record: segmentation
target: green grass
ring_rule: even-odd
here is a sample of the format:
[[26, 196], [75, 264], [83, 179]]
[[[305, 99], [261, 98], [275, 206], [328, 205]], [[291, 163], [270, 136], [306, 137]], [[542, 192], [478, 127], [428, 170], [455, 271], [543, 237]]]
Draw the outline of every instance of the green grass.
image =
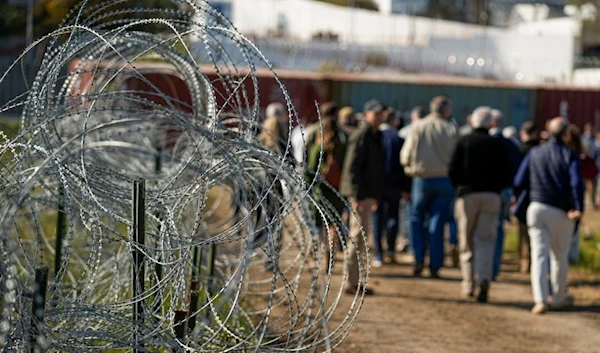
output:
[[0, 116], [0, 131], [3, 131], [6, 136], [10, 139], [12, 139], [18, 131], [19, 127], [19, 121], [15, 119], [9, 119], [5, 117]]
[[[571, 268], [578, 269], [590, 273], [600, 273], [600, 237], [596, 234], [594, 234], [591, 239], [585, 239], [584, 237], [580, 237], [580, 263], [576, 265], [572, 265]], [[506, 232], [505, 245], [505, 253], [511, 256], [518, 256], [519, 238], [518, 229], [513, 227], [509, 227]]]
[[596, 273], [600, 273], [600, 239], [595, 233], [591, 239], [587, 239], [581, 238], [580, 247], [580, 264], [576, 266], [579, 267], [588, 272]]

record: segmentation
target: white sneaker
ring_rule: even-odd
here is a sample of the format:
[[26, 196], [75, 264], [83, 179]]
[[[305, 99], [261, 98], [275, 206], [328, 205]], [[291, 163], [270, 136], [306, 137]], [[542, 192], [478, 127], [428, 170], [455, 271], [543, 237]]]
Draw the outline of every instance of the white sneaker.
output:
[[538, 303], [532, 308], [531, 312], [534, 314], [538, 315], [545, 314], [548, 310], [548, 305], [545, 303]]
[[373, 259], [372, 262], [372, 267], [377, 268], [378, 268], [382, 267], [383, 263], [380, 259]]

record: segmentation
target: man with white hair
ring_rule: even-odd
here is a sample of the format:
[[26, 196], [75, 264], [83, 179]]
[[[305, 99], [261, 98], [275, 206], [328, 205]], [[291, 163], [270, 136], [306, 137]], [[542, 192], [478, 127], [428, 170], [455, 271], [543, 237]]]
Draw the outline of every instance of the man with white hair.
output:
[[514, 126], [508, 126], [503, 129], [502, 132], [503, 137], [509, 140], [514, 143], [517, 147], [519, 147], [521, 142], [519, 141], [518, 136], [519, 134]]
[[[504, 246], [505, 232], [504, 227], [505, 221], [509, 219], [511, 202], [514, 193], [512, 187], [509, 186], [500, 192], [501, 202], [501, 210], [497, 224], [497, 235], [496, 246], [494, 256], [493, 279], [494, 281], [500, 272]], [[519, 149], [512, 141], [504, 137], [502, 133], [502, 129], [504, 124], [504, 117], [502, 112], [496, 109], [491, 109], [491, 121], [489, 133], [491, 136], [501, 141], [507, 150], [511, 162], [508, 167], [511, 172], [513, 179], [519, 166], [521, 161]]]
[[[527, 222], [531, 245], [531, 280], [535, 305], [531, 311], [535, 314], [544, 314], [548, 309], [563, 310], [573, 305], [573, 298], [566, 295], [570, 244], [576, 221], [580, 219], [584, 210], [584, 186], [578, 154], [567, 146], [571, 139], [568, 128], [569, 124], [565, 118], [558, 117], [551, 120], [547, 126], [552, 138], [541, 147], [533, 148], [522, 163], [515, 179], [515, 188], [522, 190], [529, 190], [531, 203], [527, 209]], [[548, 272], [550, 266], [552, 291], [551, 303], [548, 302], [549, 291]]]
[[471, 134], [461, 137], [458, 142], [449, 166], [449, 176], [458, 196], [455, 205], [455, 214], [457, 219], [460, 251], [460, 263], [462, 278], [462, 296], [467, 297], [474, 297], [475, 286], [479, 287], [477, 302], [487, 302], [490, 283], [492, 279], [493, 259], [497, 235], [496, 226], [501, 209], [500, 191], [512, 185], [512, 175], [509, 155], [502, 142], [490, 136], [488, 132], [492, 121], [491, 110], [487, 107], [479, 107], [473, 113], [470, 120], [473, 130]]

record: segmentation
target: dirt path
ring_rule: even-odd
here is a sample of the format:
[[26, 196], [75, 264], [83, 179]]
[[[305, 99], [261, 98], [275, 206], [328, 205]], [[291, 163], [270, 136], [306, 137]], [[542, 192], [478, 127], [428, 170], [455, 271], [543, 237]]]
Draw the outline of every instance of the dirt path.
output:
[[575, 295], [576, 307], [572, 312], [554, 313], [538, 316], [530, 313], [532, 302], [531, 289], [528, 276], [515, 273], [516, 263], [506, 263], [498, 282], [492, 285], [489, 304], [478, 304], [460, 297], [460, 272], [456, 269], [443, 269], [441, 273], [442, 279], [411, 278], [410, 257], [405, 256], [400, 265], [388, 265], [378, 269], [373, 269], [370, 284], [376, 291], [376, 295], [366, 299], [358, 321], [350, 335], [335, 352], [372, 352], [491, 353], [495, 352], [546, 353], [550, 352], [571, 353], [578, 352], [587, 353], [600, 352], [600, 277], [573, 273], [570, 277], [572, 286], [570, 293]]

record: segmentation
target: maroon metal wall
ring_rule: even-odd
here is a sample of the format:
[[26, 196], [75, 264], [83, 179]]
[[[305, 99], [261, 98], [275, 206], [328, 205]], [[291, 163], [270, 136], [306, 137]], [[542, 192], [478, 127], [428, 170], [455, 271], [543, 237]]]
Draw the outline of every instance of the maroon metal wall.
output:
[[147, 94], [138, 94], [143, 98], [148, 100], [156, 104], [166, 106], [169, 104], [161, 95], [173, 98], [170, 102], [175, 108], [183, 112], [189, 113], [193, 111], [191, 107], [192, 103], [191, 95], [186, 85], [180, 78], [173, 75], [162, 73], [145, 73], [144, 78], [153, 84], [156, 88], [152, 87], [141, 79], [137, 77], [133, 77], [126, 80], [126, 85], [129, 90], [141, 92], [150, 92]]
[[586, 90], [580, 89], [548, 88], [539, 88], [538, 92], [537, 107], [535, 120], [538, 125], [543, 127], [547, 121], [559, 115], [566, 114], [570, 122], [582, 129], [586, 123], [591, 123], [595, 125], [597, 129], [600, 128], [600, 91], [590, 89]]
[[[331, 99], [331, 81], [324, 79], [322, 75], [313, 73], [285, 72], [278, 73], [278, 78], [284, 86], [287, 93], [291, 99], [299, 118], [305, 117], [309, 119], [316, 119], [317, 115], [316, 111], [315, 102], [322, 103], [327, 100]], [[246, 98], [240, 93], [240, 99], [247, 99], [247, 103], [242, 102], [242, 105], [250, 105], [245, 107], [239, 107], [238, 103], [231, 99], [226, 103], [227, 98], [231, 95], [228, 92], [236, 91], [241, 92], [241, 89], [237, 87], [238, 83], [230, 82], [226, 83], [228, 90], [226, 90], [213, 70], [201, 68], [212, 83], [217, 100], [217, 104], [220, 108], [227, 104], [222, 111], [236, 111], [242, 108], [251, 108], [254, 103], [255, 95], [254, 85], [251, 78], [246, 78], [243, 84], [243, 88], [247, 94]], [[257, 75], [259, 94], [259, 104], [262, 115], [269, 103], [276, 102], [286, 104], [282, 88], [270, 71], [260, 70]], [[243, 79], [246, 73], [242, 72], [239, 76]]]

